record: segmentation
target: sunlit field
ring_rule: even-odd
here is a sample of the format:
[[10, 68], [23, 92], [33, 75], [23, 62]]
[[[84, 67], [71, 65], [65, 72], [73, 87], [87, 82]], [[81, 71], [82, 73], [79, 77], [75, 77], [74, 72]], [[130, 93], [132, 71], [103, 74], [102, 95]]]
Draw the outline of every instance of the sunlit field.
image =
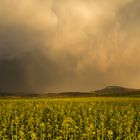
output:
[[69, 98], [63, 99], [0, 99], [0, 140], [95, 140], [115, 140], [113, 139], [121, 140], [125, 140], [123, 139], [130, 140], [140, 140], [140, 99], [136, 98]]

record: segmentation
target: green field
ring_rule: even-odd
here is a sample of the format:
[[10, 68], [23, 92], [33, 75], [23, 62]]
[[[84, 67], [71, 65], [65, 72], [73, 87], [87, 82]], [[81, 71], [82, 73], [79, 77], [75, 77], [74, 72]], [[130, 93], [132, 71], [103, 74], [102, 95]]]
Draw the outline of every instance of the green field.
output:
[[0, 99], [0, 140], [95, 140], [116, 140], [140, 140], [140, 98], [119, 98], [95, 97], [93, 98], [75, 98], [53, 99]]

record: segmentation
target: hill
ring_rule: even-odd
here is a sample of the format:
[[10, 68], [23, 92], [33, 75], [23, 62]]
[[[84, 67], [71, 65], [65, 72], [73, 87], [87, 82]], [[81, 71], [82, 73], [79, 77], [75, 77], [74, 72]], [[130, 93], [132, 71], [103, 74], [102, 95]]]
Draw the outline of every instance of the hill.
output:
[[0, 92], [0, 97], [3, 98], [8, 98], [6, 97], [11, 98], [11, 97], [14, 98], [12, 97], [17, 98], [26, 98], [35, 97], [39, 97], [43, 98], [46, 97], [53, 98], [68, 97], [89, 97], [94, 96], [94, 93], [86, 92], [68, 92], [54, 93], [12, 93]]
[[38, 97], [43, 98], [47, 97], [48, 98], [58, 98], [63, 97], [61, 98], [70, 97], [140, 97], [140, 89], [124, 88], [125, 87], [115, 86], [110, 86], [106, 87], [102, 89], [93, 91], [94, 92], [68, 92], [52, 93], [34, 93], [36, 92], [32, 93], [12, 93], [0, 92], [0, 97], [3, 98], [29, 98], [33, 97], [36, 98]]
[[106, 87], [102, 89], [94, 91], [94, 92], [96, 95], [97, 96], [140, 96], [140, 89], [127, 88], [119, 86], [109, 86], [107, 87]]

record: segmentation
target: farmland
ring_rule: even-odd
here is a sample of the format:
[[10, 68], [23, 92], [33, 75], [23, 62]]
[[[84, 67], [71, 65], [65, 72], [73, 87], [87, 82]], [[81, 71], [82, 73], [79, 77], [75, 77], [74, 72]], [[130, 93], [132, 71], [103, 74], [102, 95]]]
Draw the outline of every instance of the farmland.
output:
[[96, 97], [91, 97], [89, 98], [76, 98], [42, 99], [38, 98], [24, 99], [0, 99], [0, 139], [3, 140], [65, 140], [111, 140], [115, 139], [120, 140], [124, 139], [128, 140], [132, 139], [140, 139], [140, 98], [130, 98]]

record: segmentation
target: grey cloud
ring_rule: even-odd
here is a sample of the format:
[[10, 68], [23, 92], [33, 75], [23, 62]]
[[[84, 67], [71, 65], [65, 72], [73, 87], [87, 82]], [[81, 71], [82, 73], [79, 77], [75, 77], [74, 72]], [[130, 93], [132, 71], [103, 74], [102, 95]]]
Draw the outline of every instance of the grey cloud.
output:
[[140, 43], [139, 38], [140, 31], [139, 24], [140, 3], [139, 0], [97, 0], [76, 0], [78, 1], [72, 0], [26, 0], [22, 1], [14, 0], [15, 1], [6, 0], [4, 1], [0, 1], [0, 78], [0, 89], [6, 91], [44, 91], [48, 92], [59, 91], [72, 91], [76, 90], [81, 91], [93, 90], [93, 89], [108, 85], [118, 85], [134, 87], [139, 87], [139, 73], [140, 69], [139, 64], [139, 54], [140, 50], [139, 47]]

